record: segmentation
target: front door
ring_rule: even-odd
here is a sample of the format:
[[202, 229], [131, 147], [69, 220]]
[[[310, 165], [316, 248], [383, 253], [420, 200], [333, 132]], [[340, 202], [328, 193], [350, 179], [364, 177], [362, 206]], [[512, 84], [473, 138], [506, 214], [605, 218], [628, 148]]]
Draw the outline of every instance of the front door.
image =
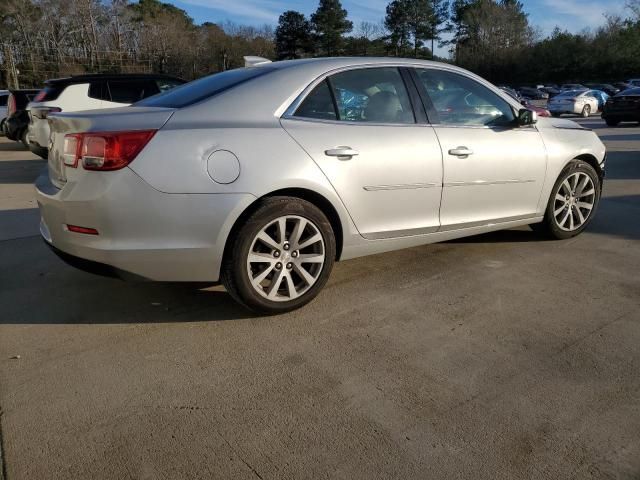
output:
[[509, 103], [487, 87], [465, 75], [447, 70], [433, 69], [417, 69], [418, 82], [431, 103], [434, 128], [442, 148], [444, 169], [442, 203], [440, 211], [441, 230], [470, 227], [496, 222], [535, 217], [545, 176], [547, 159], [546, 150], [540, 134], [534, 126], [520, 127], [516, 125], [515, 113]]

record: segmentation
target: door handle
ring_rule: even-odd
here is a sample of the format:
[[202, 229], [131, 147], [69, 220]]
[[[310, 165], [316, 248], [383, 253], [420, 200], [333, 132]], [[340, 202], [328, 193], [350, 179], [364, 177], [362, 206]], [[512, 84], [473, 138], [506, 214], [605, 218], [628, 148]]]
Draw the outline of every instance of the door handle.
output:
[[449, 155], [456, 156], [463, 158], [465, 158], [473, 154], [473, 151], [464, 146], [458, 146], [457, 148], [451, 149], [448, 151]]
[[359, 152], [347, 146], [340, 146], [332, 149], [325, 150], [325, 155], [330, 156], [337, 157], [341, 159], [350, 159], [354, 156], [359, 155]]

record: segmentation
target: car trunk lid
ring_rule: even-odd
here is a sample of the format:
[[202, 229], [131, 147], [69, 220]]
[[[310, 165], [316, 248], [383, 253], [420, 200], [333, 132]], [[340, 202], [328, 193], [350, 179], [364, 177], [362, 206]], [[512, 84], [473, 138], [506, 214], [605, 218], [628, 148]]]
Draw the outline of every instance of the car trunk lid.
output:
[[176, 109], [168, 108], [146, 107], [123, 107], [121, 108], [52, 114], [48, 118], [50, 130], [48, 165], [50, 180], [57, 188], [61, 188], [66, 184], [69, 167], [64, 164], [64, 136], [73, 133], [98, 132], [110, 132], [144, 130], [158, 130], [167, 122]]

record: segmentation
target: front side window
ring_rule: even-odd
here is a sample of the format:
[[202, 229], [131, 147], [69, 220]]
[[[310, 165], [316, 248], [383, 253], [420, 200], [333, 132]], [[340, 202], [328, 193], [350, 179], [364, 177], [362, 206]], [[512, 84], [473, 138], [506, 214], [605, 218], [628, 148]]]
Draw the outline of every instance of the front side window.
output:
[[430, 98], [439, 116], [439, 123], [447, 125], [492, 126], [507, 126], [515, 123], [515, 115], [509, 103], [486, 87], [470, 78], [456, 73], [440, 70], [435, 70], [418, 69], [417, 72], [420, 83]]

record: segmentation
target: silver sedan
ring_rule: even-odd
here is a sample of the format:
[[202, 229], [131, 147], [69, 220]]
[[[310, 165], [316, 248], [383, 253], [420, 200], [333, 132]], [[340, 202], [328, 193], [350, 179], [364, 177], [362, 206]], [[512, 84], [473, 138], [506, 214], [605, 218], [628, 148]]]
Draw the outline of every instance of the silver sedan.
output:
[[221, 281], [235, 299], [256, 312], [275, 313], [296, 309], [313, 299], [323, 287], [336, 261], [529, 224], [555, 238], [564, 240], [581, 232], [593, 217], [600, 197], [606, 149], [594, 133], [568, 120], [540, 118], [479, 76], [453, 66], [426, 61], [383, 58], [341, 59], [312, 59], [259, 64], [206, 77], [122, 109], [52, 114], [48, 172], [37, 179], [36, 190], [41, 213], [41, 235], [62, 257], [79, 266], [162, 281]]

